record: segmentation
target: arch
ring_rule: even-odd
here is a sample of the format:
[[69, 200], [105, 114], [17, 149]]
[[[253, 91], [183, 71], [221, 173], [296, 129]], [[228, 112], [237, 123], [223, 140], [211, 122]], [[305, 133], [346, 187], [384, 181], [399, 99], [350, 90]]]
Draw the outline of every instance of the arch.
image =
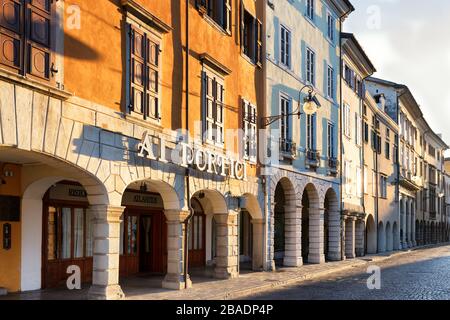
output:
[[320, 263], [325, 262], [323, 238], [323, 227], [324, 223], [323, 218], [320, 213], [320, 202], [318, 193], [316, 187], [311, 182], [305, 186], [302, 197], [302, 252], [302, 257], [304, 262], [315, 263]]
[[248, 193], [243, 194], [244, 203], [240, 205], [244, 208], [250, 213], [252, 219], [259, 220], [264, 218], [262, 210], [258, 200], [256, 196], [252, 194]]
[[378, 250], [376, 250], [380, 253], [382, 253], [386, 251], [386, 239], [384, 226], [382, 221], [380, 221], [378, 225]]
[[366, 252], [369, 254], [373, 254], [377, 253], [377, 236], [376, 225], [374, 220], [373, 215], [369, 214], [367, 218], [366, 225]]
[[386, 227], [385, 234], [386, 238], [386, 242], [385, 247], [386, 245], [386, 251], [389, 252], [393, 250], [393, 234], [391, 229], [391, 225], [390, 222], [387, 222]]
[[323, 235], [324, 251], [325, 259], [331, 261], [339, 261], [341, 258], [341, 251], [340, 230], [341, 232], [340, 219], [339, 204], [337, 194], [333, 188], [329, 188], [325, 195], [323, 209], [324, 207], [324, 222]]
[[[240, 222], [239, 239], [240, 243], [239, 248], [241, 250], [240, 254], [243, 253], [251, 256], [251, 269], [255, 271], [262, 270], [264, 266], [263, 260], [265, 249], [263, 237], [264, 231], [264, 225], [263, 214], [257, 198], [252, 194], [243, 194], [244, 202], [242, 206], [250, 216], [250, 221], [251, 227], [246, 225], [245, 221], [241, 222], [244, 218], [242, 215], [243, 211], [240, 212]], [[241, 242], [245, 242], [246, 246], [248, 247], [247, 252], [243, 252], [241, 249], [245, 247]]]
[[400, 238], [397, 221], [396, 220], [393, 224], [392, 233], [393, 231], [393, 250], [399, 250], [400, 248]]
[[222, 195], [219, 191], [215, 190], [206, 189], [200, 190], [194, 193], [192, 197], [198, 198], [201, 204], [204, 209], [206, 215], [215, 214], [228, 214], [228, 207], [227, 202], [224, 195]]
[[273, 215], [272, 219], [273, 223], [274, 255], [274, 259], [277, 264], [281, 265], [294, 267], [302, 265], [301, 254], [301, 248], [298, 244], [298, 234], [296, 230], [298, 227], [297, 200], [294, 185], [289, 178], [283, 177], [278, 182], [274, 190]]
[[22, 291], [36, 290], [42, 288], [42, 260], [43, 210], [43, 198], [48, 189], [53, 185], [63, 180], [79, 182], [85, 189], [89, 205], [109, 205], [109, 195], [103, 183], [90, 173], [81, 168], [62, 160], [32, 151], [25, 151], [9, 147], [5, 148], [2, 147], [2, 156], [11, 157], [18, 159], [25, 162], [32, 162], [33, 164], [22, 167], [22, 188], [21, 213], [21, 278], [20, 282]]
[[141, 190], [139, 189], [145, 185], [145, 190], [153, 192], [160, 194], [161, 198], [162, 198], [165, 210], [179, 210], [183, 209], [184, 205], [184, 199], [180, 199], [175, 188], [166, 182], [150, 179], [145, 179], [141, 180], [137, 180], [132, 182], [121, 190], [122, 197], [127, 189]]

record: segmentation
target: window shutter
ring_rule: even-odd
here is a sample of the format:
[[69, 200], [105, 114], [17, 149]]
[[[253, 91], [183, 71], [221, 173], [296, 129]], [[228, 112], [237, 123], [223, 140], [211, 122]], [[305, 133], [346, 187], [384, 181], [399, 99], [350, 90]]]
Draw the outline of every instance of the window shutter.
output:
[[146, 104], [145, 102], [146, 98], [144, 94], [145, 90], [145, 42], [146, 44], [145, 34], [130, 25], [130, 104], [129, 106], [130, 110], [144, 114], [146, 114]]
[[146, 84], [146, 91], [147, 115], [155, 119], [159, 120], [159, 103], [158, 99], [159, 83], [159, 62], [160, 49], [159, 44], [152, 40], [146, 37], [145, 51], [146, 59], [146, 78], [145, 76]]
[[224, 28], [230, 35], [231, 33], [231, 29], [232, 15], [231, 4], [231, 0], [224, 0], [225, 4], [224, 9]]
[[48, 80], [50, 79], [51, 75], [52, 56], [51, 51], [51, 39], [52, 15], [55, 3], [54, 1], [48, 0], [31, 0], [27, 5], [26, 15], [30, 25], [27, 28], [27, 33], [26, 54], [28, 62], [28, 68], [27, 72], [35, 76]]
[[263, 28], [262, 22], [259, 20], [257, 20], [256, 25], [256, 38], [255, 36], [256, 42], [256, 62], [259, 67], [262, 67], [263, 59], [263, 50], [262, 46]]
[[1, 43], [0, 52], [0, 63], [14, 69], [18, 73], [20, 72], [23, 66], [23, 62], [21, 56], [23, 49], [23, 44], [24, 22], [22, 13], [23, 9], [23, 3], [19, 0], [3, 0], [0, 9], [0, 45]]
[[244, 52], [244, 34], [245, 26], [244, 15], [245, 11], [244, 7], [243, 0], [240, 0], [240, 40], [241, 52]]

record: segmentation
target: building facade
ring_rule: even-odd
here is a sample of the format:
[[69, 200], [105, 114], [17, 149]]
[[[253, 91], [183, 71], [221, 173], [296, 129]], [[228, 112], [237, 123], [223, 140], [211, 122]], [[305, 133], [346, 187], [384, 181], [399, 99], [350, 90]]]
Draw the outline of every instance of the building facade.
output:
[[343, 232], [345, 248], [344, 252], [347, 259], [365, 255], [365, 228], [367, 220], [364, 193], [364, 182], [365, 163], [364, 159], [365, 151], [363, 140], [364, 133], [363, 128], [363, 115], [367, 117], [367, 107], [364, 103], [365, 93], [364, 79], [373, 74], [376, 70], [353, 34], [341, 33], [343, 50], [342, 59], [343, 63], [342, 78], [342, 91], [343, 103], [341, 107], [342, 120], [341, 125], [342, 171], [342, 214], [345, 216], [343, 226], [346, 230]]
[[196, 276], [226, 279], [238, 277], [241, 270], [262, 271], [355, 258], [359, 256], [448, 240], [448, 171], [444, 170], [445, 142], [429, 127], [408, 87], [370, 77], [376, 70], [353, 35], [341, 33], [344, 21], [354, 9], [349, 0], [202, 0], [188, 1], [112, 0], [106, 1], [66, 0], [52, 1], [4, 0], [0, 8], [0, 230], [0, 286], [13, 293], [62, 286], [71, 274], [79, 273], [91, 299], [119, 299], [125, 297], [118, 281], [141, 273], [161, 276], [163, 288], [179, 290], [195, 285]]
[[407, 86], [371, 77], [368, 82], [368, 89], [378, 103], [392, 119], [398, 123], [399, 129], [399, 134], [396, 138], [398, 157], [398, 189], [400, 237], [400, 248], [409, 248], [420, 244], [437, 243], [437, 231], [442, 225], [435, 220], [441, 217], [443, 198], [443, 185], [442, 181], [443, 173], [443, 152], [447, 149], [447, 145], [442, 141], [441, 137], [432, 130], [425, 119], [421, 110], [413, 95]]
[[[0, 250], [0, 285], [10, 291], [24, 291], [57, 286], [67, 279], [67, 268], [74, 265], [80, 268], [83, 282], [91, 283], [90, 298], [113, 299], [123, 297], [118, 278], [144, 272], [165, 275], [162, 287], [181, 290], [193, 284], [185, 270], [185, 255], [189, 262], [189, 268], [222, 279], [238, 277], [240, 261], [256, 271], [263, 268], [264, 249], [262, 240], [264, 225], [255, 158], [256, 143], [254, 139], [256, 120], [262, 101], [262, 6], [260, 2], [243, 1], [241, 6], [235, 1], [218, 1], [215, 7], [210, 0], [191, 3], [187, 12], [184, 1], [89, 1], [68, 0], [64, 1], [7, 1], [2, 7], [1, 33], [3, 49], [0, 70], [0, 141], [2, 225], [10, 231], [10, 244]], [[187, 218], [190, 218], [189, 237], [185, 238]], [[31, 32], [24, 33], [24, 24], [31, 24]], [[184, 27], [188, 16], [189, 32]], [[189, 42], [188, 60], [185, 48]]]
[[[274, 269], [276, 265], [289, 266], [300, 266], [304, 263], [322, 263], [326, 260], [341, 260], [341, 242], [340, 193], [338, 169], [339, 146], [340, 64], [340, 34], [342, 22], [353, 9], [349, 1], [268, 1], [266, 8], [266, 107], [267, 116], [282, 115], [277, 121], [264, 127], [270, 129], [277, 146], [271, 148], [272, 152], [276, 150], [278, 156], [265, 177], [265, 183], [268, 200], [268, 268]], [[303, 107], [309, 90], [321, 106], [315, 114], [306, 114]], [[297, 116], [286, 116], [298, 112], [302, 113]]]

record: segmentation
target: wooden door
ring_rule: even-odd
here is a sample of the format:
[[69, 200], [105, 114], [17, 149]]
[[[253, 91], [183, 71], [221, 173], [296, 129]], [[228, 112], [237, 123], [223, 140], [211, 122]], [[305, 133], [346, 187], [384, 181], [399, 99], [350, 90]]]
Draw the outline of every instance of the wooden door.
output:
[[44, 231], [43, 236], [42, 261], [43, 265], [42, 272], [42, 287], [46, 288], [64, 285], [70, 275], [67, 272], [67, 268], [72, 265], [76, 265], [81, 269], [81, 282], [90, 282], [92, 277], [92, 267], [93, 263], [92, 254], [93, 243], [91, 219], [86, 212], [86, 208], [81, 205], [60, 204], [56, 205], [44, 205], [43, 220]]
[[205, 238], [206, 228], [206, 217], [204, 213], [203, 209], [200, 204], [196, 199], [192, 199], [192, 206], [195, 212], [190, 223], [189, 228], [189, 253], [188, 262], [190, 267], [201, 267], [205, 266], [206, 262], [206, 252], [205, 248], [206, 244]]

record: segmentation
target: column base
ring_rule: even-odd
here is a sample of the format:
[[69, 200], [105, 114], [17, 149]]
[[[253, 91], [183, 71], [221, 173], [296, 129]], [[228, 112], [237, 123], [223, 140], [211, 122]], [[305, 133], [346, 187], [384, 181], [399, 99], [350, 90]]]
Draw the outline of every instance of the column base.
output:
[[187, 286], [183, 275], [175, 275], [167, 274], [164, 279], [162, 283], [162, 288], [166, 289], [177, 290], [183, 290], [187, 288], [191, 288], [192, 286], [192, 282], [188, 274], [187, 279]]
[[407, 243], [403, 242], [401, 244], [401, 248], [403, 249], [407, 249], [408, 247]]
[[417, 242], [415, 241], [413, 241], [412, 244], [413, 247], [416, 247], [417, 246]]
[[346, 259], [354, 259], [356, 256], [356, 254], [354, 253], [346, 253], [345, 255]]
[[315, 264], [320, 264], [325, 263], [325, 255], [323, 254], [309, 254], [308, 257], [308, 263]]
[[214, 271], [214, 278], [219, 279], [225, 279], [223, 280], [231, 279], [239, 277], [239, 272], [238, 274], [237, 270], [228, 270], [228, 268], [218, 268], [216, 267]]
[[96, 285], [92, 285], [89, 290], [88, 295], [88, 299], [91, 300], [120, 300], [125, 298], [125, 296], [120, 286], [121, 285], [114, 285], [104, 286]]
[[290, 267], [299, 267], [303, 265], [303, 261], [302, 257], [296, 257], [298, 258], [292, 257], [284, 257], [283, 262], [283, 266]]
[[271, 260], [266, 263], [266, 270], [264, 271], [276, 271], [276, 265], [275, 260]]
[[363, 257], [365, 255], [364, 252], [364, 248], [360, 248], [362, 249], [356, 249], [356, 257]]
[[341, 253], [339, 252], [329, 252], [327, 256], [328, 260], [331, 261], [340, 261], [342, 260], [341, 255]]

